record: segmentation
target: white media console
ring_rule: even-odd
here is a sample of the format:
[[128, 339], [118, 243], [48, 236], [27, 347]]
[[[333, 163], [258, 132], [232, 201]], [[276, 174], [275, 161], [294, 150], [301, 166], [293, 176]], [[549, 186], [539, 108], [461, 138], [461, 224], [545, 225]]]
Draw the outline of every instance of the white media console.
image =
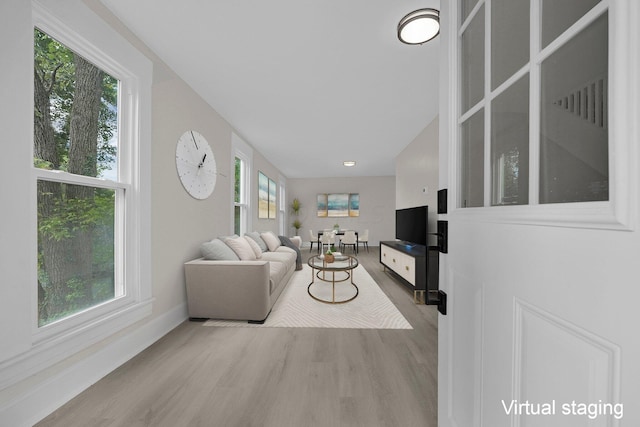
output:
[[385, 268], [388, 268], [398, 275], [403, 283], [413, 291], [414, 295], [414, 302], [421, 302], [426, 303], [427, 279], [427, 247], [422, 245], [417, 245], [402, 241], [380, 241], [380, 262]]

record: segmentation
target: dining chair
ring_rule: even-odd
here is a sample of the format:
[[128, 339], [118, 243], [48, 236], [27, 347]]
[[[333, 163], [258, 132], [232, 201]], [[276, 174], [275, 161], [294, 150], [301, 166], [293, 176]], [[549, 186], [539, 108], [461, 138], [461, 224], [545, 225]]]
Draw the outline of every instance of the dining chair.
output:
[[319, 252], [321, 250], [323, 254], [325, 250], [324, 247], [326, 246], [330, 247], [335, 244], [335, 233], [332, 231], [326, 231], [326, 229], [320, 237], [320, 242], [318, 248]]
[[312, 229], [309, 229], [310, 248], [310, 253], [312, 250], [314, 242], [317, 246], [318, 248], [320, 243], [318, 237], [316, 234], [315, 235]]
[[368, 253], [369, 251], [368, 243], [369, 241], [369, 229], [365, 229], [362, 233], [359, 234], [358, 239], [358, 243], [359, 245], [362, 244], [366, 247]]
[[341, 245], [346, 251], [346, 246], [352, 246], [353, 248], [353, 252], [356, 253], [357, 251], [357, 239], [355, 231], [351, 230], [347, 230], [349, 231], [345, 231], [344, 235], [342, 237], [341, 241]]

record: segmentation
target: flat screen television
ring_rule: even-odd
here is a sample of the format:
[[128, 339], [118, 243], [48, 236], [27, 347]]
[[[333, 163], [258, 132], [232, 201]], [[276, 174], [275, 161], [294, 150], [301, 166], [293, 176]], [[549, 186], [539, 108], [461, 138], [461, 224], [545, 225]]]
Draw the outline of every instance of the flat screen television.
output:
[[396, 210], [396, 239], [402, 240], [413, 244], [426, 245], [427, 241], [428, 206], [416, 207]]

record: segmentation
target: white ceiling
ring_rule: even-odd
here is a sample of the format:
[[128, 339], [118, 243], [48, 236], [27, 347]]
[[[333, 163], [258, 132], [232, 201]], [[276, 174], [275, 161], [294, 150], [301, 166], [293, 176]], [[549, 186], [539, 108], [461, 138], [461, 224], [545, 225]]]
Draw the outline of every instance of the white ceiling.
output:
[[[438, 71], [439, 37], [422, 46], [405, 45], [396, 38], [397, 24], [404, 15], [416, 9], [427, 7], [439, 8], [439, 0], [405, 1], [375, 0], [101, 0], [108, 8], [234, 127], [239, 136], [259, 151], [289, 178], [395, 175], [394, 159], [438, 114]], [[357, 166], [350, 168], [342, 167], [343, 160], [356, 160]]]

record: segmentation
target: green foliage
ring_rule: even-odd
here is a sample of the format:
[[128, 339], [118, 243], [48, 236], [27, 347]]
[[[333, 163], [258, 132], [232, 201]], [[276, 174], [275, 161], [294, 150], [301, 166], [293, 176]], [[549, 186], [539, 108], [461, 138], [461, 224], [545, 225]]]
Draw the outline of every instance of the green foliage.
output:
[[241, 202], [240, 201], [240, 194], [241, 188], [240, 190], [241, 182], [241, 159], [240, 159], [236, 157], [235, 160], [235, 167], [234, 194], [234, 201], [237, 203]]
[[[47, 181], [38, 181], [38, 287], [39, 325], [47, 324], [114, 297], [115, 235], [115, 217], [116, 195], [115, 190]], [[34, 75], [36, 84], [41, 90], [36, 91], [36, 106], [41, 109], [44, 104], [42, 96], [47, 96], [47, 110], [34, 111], [34, 121], [53, 133], [39, 134], [39, 142], [47, 148], [46, 155], [55, 158], [34, 158], [34, 167], [43, 169], [67, 171], [70, 157], [86, 171], [86, 175], [100, 175], [112, 167], [118, 155], [114, 137], [118, 134], [118, 101], [119, 81], [103, 71], [100, 93], [92, 93], [101, 100], [97, 117], [90, 118], [97, 127], [97, 135], [87, 135], [96, 142], [93, 150], [80, 146], [79, 150], [71, 151], [70, 127], [76, 94], [80, 80], [76, 82], [75, 53], [36, 28], [34, 32]], [[49, 114], [50, 122], [42, 123], [45, 114]], [[91, 92], [84, 90], [85, 94], [91, 99]]]
[[[53, 208], [51, 213], [45, 218], [39, 218], [39, 223], [38, 230], [42, 236], [58, 241], [72, 238], [80, 231], [85, 231], [101, 225], [113, 224], [115, 201], [115, 192], [112, 190], [100, 189], [96, 189], [93, 198], [78, 198], [80, 199], [67, 198], [57, 199], [53, 201]], [[67, 184], [60, 184], [62, 186], [66, 188]]]
[[298, 215], [300, 211], [301, 205], [301, 204], [299, 200], [300, 199], [294, 198], [291, 204], [291, 210], [294, 215]]
[[300, 220], [296, 219], [297, 220], [294, 220], [292, 225], [296, 229], [296, 233], [297, 235], [298, 231], [302, 226], [302, 224]]
[[[75, 53], [35, 27], [34, 32], [34, 61], [36, 78], [40, 79], [49, 92], [51, 123], [54, 129], [54, 136], [60, 163], [59, 170], [67, 171], [68, 158], [70, 145], [69, 129], [76, 85], [74, 57]], [[117, 148], [112, 141], [117, 132], [118, 118], [117, 114], [118, 96], [118, 80], [104, 72], [101, 96], [101, 103], [98, 121], [98, 145], [97, 158], [90, 160], [97, 164], [98, 177], [105, 170], [110, 168], [117, 155]]]

